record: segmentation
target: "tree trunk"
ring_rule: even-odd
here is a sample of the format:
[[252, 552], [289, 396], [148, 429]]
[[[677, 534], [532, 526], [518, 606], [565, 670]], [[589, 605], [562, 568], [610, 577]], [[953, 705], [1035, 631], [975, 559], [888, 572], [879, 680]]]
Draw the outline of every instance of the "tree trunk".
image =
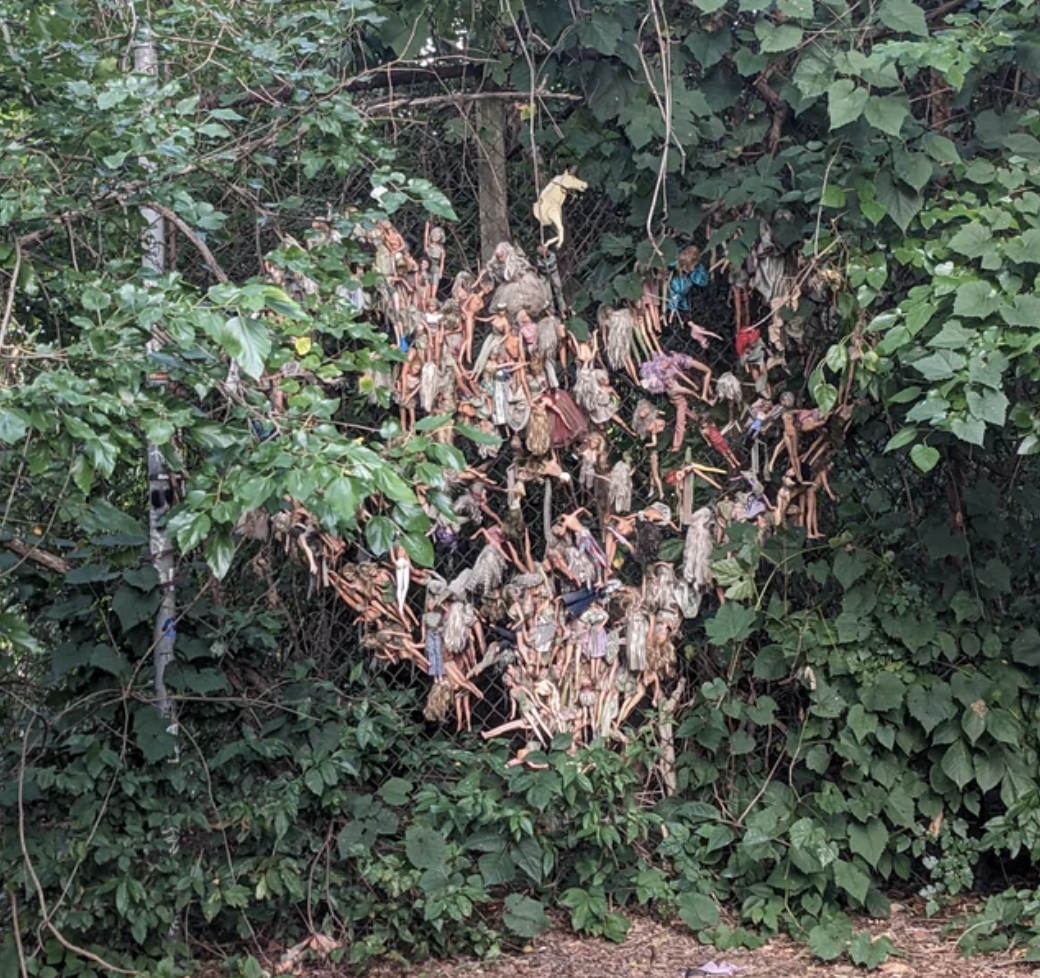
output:
[[478, 138], [478, 163], [477, 167], [479, 202], [481, 257], [486, 262], [491, 258], [495, 248], [500, 242], [512, 240], [509, 228], [505, 141], [506, 109], [504, 103], [493, 100], [477, 101], [474, 108]]
[[[149, 505], [149, 543], [151, 559], [158, 576], [161, 598], [155, 619], [153, 643], [154, 655], [154, 687], [158, 709], [169, 722], [168, 731], [176, 737], [177, 731], [175, 711], [165, 680], [167, 667], [173, 661], [175, 638], [176, 604], [175, 576], [176, 568], [175, 553], [172, 542], [165, 533], [164, 522], [172, 501], [170, 474], [161, 446], [148, 443], [147, 450]], [[141, 214], [145, 222], [141, 238], [142, 261], [147, 277], [161, 276], [166, 270], [166, 220], [161, 214], [149, 207], [141, 207]], [[142, 27], [140, 33], [141, 39], [134, 45], [134, 66], [137, 73], [158, 76], [157, 49]], [[147, 343], [149, 353], [159, 349], [160, 342], [154, 338]], [[166, 381], [160, 377], [150, 381], [157, 386], [164, 386]]]

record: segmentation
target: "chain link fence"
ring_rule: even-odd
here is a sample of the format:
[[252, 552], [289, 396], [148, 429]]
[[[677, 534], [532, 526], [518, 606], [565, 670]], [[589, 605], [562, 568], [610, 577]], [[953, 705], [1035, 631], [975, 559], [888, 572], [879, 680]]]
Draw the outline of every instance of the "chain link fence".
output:
[[[530, 479], [523, 484], [518, 523], [506, 509], [511, 465], [527, 458], [519, 438], [507, 435], [499, 453], [483, 458], [473, 444], [457, 437], [455, 443], [487, 481], [489, 506], [506, 525], [506, 542], [540, 563], [552, 547], [552, 526], [565, 514], [583, 511], [582, 521], [603, 550], [611, 534], [603, 476], [618, 461], [626, 459], [632, 471], [632, 514], [664, 501], [670, 517], [647, 556], [621, 545], [608, 576], [635, 593], [645, 593], [654, 562], [682, 563], [686, 525], [679, 515], [701, 507], [749, 503], [749, 481], [742, 473], [751, 467], [748, 405], [759, 396], [747, 365], [737, 357], [734, 340], [736, 312], [766, 333], [779, 314], [790, 319], [789, 364], [777, 354], [769, 372], [774, 397], [787, 390], [801, 409], [810, 407], [806, 381], [834, 338], [836, 318], [825, 289], [795, 312], [776, 311], [742, 274], [716, 267], [688, 296], [688, 310], [662, 323], [660, 349], [692, 357], [709, 370], [714, 390], [724, 373], [741, 378], [740, 399], [710, 406], [688, 399], [690, 410], [706, 408], [732, 453], [730, 460], [692, 420], [676, 451], [671, 449], [677, 411], [668, 397], [647, 394], [637, 372], [615, 369], [608, 375], [619, 405], [615, 418], [589, 429], [602, 436], [606, 464], [598, 464], [598, 482], [582, 479], [584, 439], [555, 453], [569, 479]], [[624, 710], [640, 681], [630, 673], [621, 681], [587, 657], [568, 677], [553, 660], [518, 693], [516, 653], [502, 654], [487, 668], [473, 670], [510, 617], [509, 598], [501, 588], [488, 590], [479, 604], [484, 643], [468, 658], [470, 685], [452, 684], [452, 697], [439, 697], [438, 687], [412, 657], [389, 662], [379, 649], [381, 625], [355, 625], [357, 615], [328, 588], [313, 593], [296, 576], [301, 568], [286, 567], [281, 592], [292, 596], [293, 644], [299, 652], [322, 663], [322, 672], [333, 680], [349, 675], [359, 661], [372, 679], [417, 690], [428, 734], [479, 750], [485, 742], [481, 734], [501, 729], [516, 747], [551, 740], [551, 733], [582, 728], [587, 739], [595, 724], [587, 723], [590, 697], [600, 703], [607, 684], [615, 683], [619, 712]], [[446, 271], [440, 298], [446, 298], [456, 272], [477, 270], [481, 251], [480, 191], [475, 174], [480, 142], [442, 138], [446, 127], [428, 119], [394, 127], [386, 134], [399, 141], [408, 171], [429, 180], [447, 195], [460, 219], [446, 225]], [[701, 614], [684, 619], [674, 637], [676, 660], [615, 725], [639, 728], [663, 705], [674, 711], [700, 685], [726, 672], [708, 649], [703, 624], [716, 604], [715, 588], [706, 591]], [[628, 234], [606, 195], [594, 189], [568, 200], [563, 215], [568, 238], [558, 257], [566, 294], [571, 300], [584, 286], [585, 261], [607, 234]], [[509, 223], [515, 242], [531, 255], [541, 239], [530, 208], [538, 192], [527, 150], [510, 134], [506, 168]], [[896, 494], [907, 474], [891, 464], [875, 477], [861, 447], [834, 455], [834, 481], [848, 473], [866, 494], [872, 484]], [[470, 538], [478, 522], [437, 548], [435, 572], [448, 582], [475, 566], [486, 542]], [[655, 447], [635, 434], [637, 406], [648, 398], [660, 412], [662, 427]], [[406, 208], [394, 221], [415, 255], [421, 255], [425, 217]], [[420, 648], [427, 590], [414, 581], [407, 596], [413, 641]], [[366, 198], [370, 187], [367, 174], [357, 172], [338, 188], [338, 207]], [[668, 475], [695, 462], [708, 467], [707, 479], [694, 478], [690, 497], [681, 499], [685, 479], [673, 484]], [[782, 486], [782, 465], [763, 478], [762, 502], [771, 509]], [[368, 563], [362, 547], [352, 557], [362, 571], [379, 563], [388, 571], [382, 600], [392, 606], [392, 561]], [[775, 418], [761, 450], [770, 456], [782, 440], [783, 423]], [[553, 702], [554, 727], [529, 703], [533, 693]], [[576, 375], [574, 357], [559, 375], [560, 387], [573, 391]], [[666, 790], [673, 782], [666, 770], [647, 773], [654, 790]], [[625, 630], [625, 605], [611, 607], [609, 629]], [[819, 524], [826, 529], [834, 509], [820, 492]], [[541, 176], [564, 168], [545, 157], [538, 166]], [[584, 311], [585, 324], [596, 333], [596, 306]], [[652, 724], [651, 735], [667, 741], [670, 728]], [[778, 257], [795, 274], [797, 262], [791, 251]], [[556, 597], [574, 586], [556, 574]], [[473, 350], [479, 350], [487, 325], [479, 329]], [[741, 310], [733, 285], [742, 286]]]

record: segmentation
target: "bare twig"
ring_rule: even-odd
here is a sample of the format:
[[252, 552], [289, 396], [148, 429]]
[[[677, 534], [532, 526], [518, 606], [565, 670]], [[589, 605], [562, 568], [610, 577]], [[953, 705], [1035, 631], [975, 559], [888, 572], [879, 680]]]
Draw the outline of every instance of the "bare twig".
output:
[[21, 557], [25, 560], [36, 564], [55, 573], [63, 575], [71, 571], [71, 566], [62, 557], [44, 550], [40, 549], [38, 545], [32, 545], [16, 538], [0, 540], [0, 545]]
[[11, 275], [11, 279], [2, 316], [0, 320], [0, 353], [2, 353], [9, 324], [11, 320], [15, 295], [22, 262], [22, 248], [18, 238], [14, 240], [15, 254], [15, 263]]
[[195, 247], [199, 251], [210, 270], [220, 283], [225, 284], [230, 283], [230, 278], [222, 268], [207, 245], [191, 227], [178, 215], [171, 209], [153, 200], [148, 200], [148, 206], [174, 224]]

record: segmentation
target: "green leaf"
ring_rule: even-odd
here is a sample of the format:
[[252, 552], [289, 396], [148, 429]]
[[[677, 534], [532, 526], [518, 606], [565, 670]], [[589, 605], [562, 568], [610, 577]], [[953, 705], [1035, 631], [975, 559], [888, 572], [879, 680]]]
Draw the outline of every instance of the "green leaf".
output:
[[1023, 735], [1023, 728], [1021, 723], [1009, 710], [998, 707], [991, 707], [986, 714], [986, 730], [995, 740], [1010, 746], [1019, 746]]
[[677, 902], [679, 918], [693, 930], [698, 932], [717, 925], [720, 917], [718, 904], [711, 897], [700, 893], [692, 892], [681, 894], [678, 898]]
[[172, 756], [176, 753], [176, 739], [170, 730], [171, 722], [164, 717], [158, 709], [152, 706], [140, 706], [134, 713], [135, 740], [148, 762], [153, 764]]
[[325, 793], [325, 782], [318, 765], [308, 769], [304, 774], [303, 780], [307, 788], [315, 795], [320, 798]]
[[374, 556], [381, 556], [389, 551], [396, 535], [396, 529], [393, 523], [389, 518], [382, 516], [376, 516], [369, 519], [365, 527], [365, 539]]
[[89, 494], [93, 485], [94, 479], [94, 469], [92, 463], [82, 454], [77, 454], [72, 465], [72, 478], [74, 483], [85, 496]]
[[897, 708], [902, 704], [906, 688], [902, 680], [895, 673], [881, 672], [872, 683], [861, 689], [861, 699], [865, 708], [874, 712], [884, 712]]
[[543, 852], [541, 846], [535, 838], [526, 837], [513, 847], [511, 851], [514, 862], [535, 884], [540, 884], [543, 878], [544, 872]]
[[381, 786], [378, 793], [385, 803], [393, 807], [402, 807], [407, 804], [414, 787], [413, 782], [397, 777], [390, 779]]
[[893, 154], [895, 173], [901, 180], [917, 191], [921, 191], [931, 178], [935, 166], [926, 154], [908, 152], [898, 147]]
[[523, 938], [530, 939], [545, 931], [550, 925], [544, 910], [544, 906], [540, 901], [514, 893], [506, 897], [503, 916], [504, 922], [509, 929]]
[[502, 441], [501, 437], [492, 432], [485, 432], [472, 426], [464, 424], [456, 424], [456, 431], [461, 435], [467, 438], [477, 444], [493, 447], [497, 447], [501, 445]]
[[155, 612], [158, 606], [160, 598], [159, 592], [155, 591], [148, 595], [143, 595], [131, 587], [120, 586], [112, 597], [112, 608], [119, 619], [123, 632], [128, 632], [137, 625], [148, 620]]
[[851, 551], [842, 549], [836, 554], [833, 566], [834, 576], [846, 591], [867, 572], [869, 565], [867, 559], [861, 552], [855, 550]]
[[434, 549], [431, 540], [423, 534], [404, 534], [400, 540], [401, 546], [412, 560], [420, 566], [428, 568], [434, 566]]
[[921, 144], [925, 151], [934, 160], [942, 165], [950, 165], [961, 162], [961, 157], [954, 143], [948, 138], [935, 133], [927, 133], [922, 136]]
[[815, 925], [809, 932], [808, 939], [809, 948], [812, 954], [823, 961], [833, 961], [840, 957], [845, 952], [846, 942], [843, 936], [835, 932], [833, 928], [823, 924]]
[[890, 938], [884, 935], [874, 940], [868, 932], [860, 931], [855, 934], [848, 948], [849, 957], [855, 965], [871, 971], [883, 964], [896, 948]]
[[516, 879], [516, 867], [511, 857], [507, 851], [503, 851], [486, 853], [479, 857], [477, 864], [485, 886], [489, 887], [510, 884]]
[[419, 869], [445, 868], [447, 863], [447, 844], [442, 834], [425, 825], [415, 824], [408, 827], [405, 836], [405, 852], [410, 864]]
[[271, 342], [269, 332], [262, 321], [253, 318], [236, 316], [221, 322], [216, 320], [209, 331], [214, 338], [239, 365], [244, 373], [256, 381], [261, 378], [265, 368], [265, 362], [271, 351]]
[[927, 23], [921, 6], [911, 0], [883, 0], [878, 9], [878, 15], [883, 24], [896, 32], [913, 34], [923, 37], [927, 37], [929, 33]]
[[961, 227], [954, 236], [950, 239], [949, 246], [955, 251], [970, 258], [980, 258], [991, 245], [993, 236], [989, 228], [977, 221], [973, 221]]
[[962, 790], [974, 779], [974, 771], [969, 751], [962, 741], [956, 740], [948, 749], [942, 758], [940, 766], [943, 772]]
[[883, 204], [887, 215], [905, 232], [924, 204], [924, 199], [920, 193], [910, 192], [887, 172], [881, 172], [876, 180], [876, 192], [878, 200]]
[[375, 473], [375, 482], [377, 487], [390, 499], [395, 502], [412, 503], [417, 502], [413, 489], [394, 471], [388, 467], [379, 467]]
[[785, 16], [797, 19], [809, 20], [814, 16], [815, 10], [814, 0], [779, 0], [778, 4], [778, 8]]
[[870, 880], [868, 876], [858, 869], [851, 863], [839, 860], [834, 863], [834, 878], [837, 885], [861, 904], [865, 901], [870, 887]]
[[693, 0], [695, 6], [702, 11], [709, 14], [714, 13], [726, 5], [727, 0]]
[[985, 318], [993, 314], [1000, 305], [998, 293], [990, 283], [976, 280], [962, 284], [957, 290], [954, 306], [954, 314], [968, 318]]
[[[1025, 294], [1021, 294], [1016, 296], [1013, 304], [1002, 304], [1000, 308], [1000, 315], [1008, 325], [1031, 329], [1035, 329], [1040, 322], [1040, 296]], [[1038, 249], [1040, 249], [1040, 242], [1038, 242]]]
[[790, 50], [798, 46], [802, 42], [804, 35], [802, 28], [790, 24], [776, 25], [766, 20], [760, 20], [755, 27], [755, 32], [760, 41], [760, 50], [764, 53], [777, 53]]
[[89, 311], [98, 311], [108, 308], [111, 304], [111, 294], [88, 286], [83, 291], [81, 295], [81, 301], [83, 308]]
[[886, 849], [889, 839], [888, 829], [880, 819], [872, 818], [864, 825], [854, 822], [849, 825], [849, 843], [851, 851], [862, 858], [872, 867], [877, 867]]
[[847, 719], [848, 726], [858, 741], [862, 743], [868, 734], [874, 733], [878, 727], [878, 720], [875, 714], [867, 712], [861, 704], [856, 704], [850, 709]]
[[854, 82], [848, 79], [841, 79], [832, 83], [827, 90], [828, 96], [828, 107], [831, 130], [837, 129], [858, 119], [863, 112], [869, 97], [868, 89], [856, 87]]
[[757, 619], [757, 615], [754, 609], [740, 604], [734, 601], [727, 601], [718, 610], [713, 618], [707, 621], [705, 628], [709, 639], [714, 645], [721, 646], [743, 641], [751, 635]]
[[21, 410], [2, 408], [0, 412], [0, 440], [10, 445], [20, 442], [27, 432], [29, 425], [28, 417]]
[[940, 455], [939, 451], [930, 445], [922, 444], [917, 444], [911, 450], [911, 459], [916, 467], [923, 473], [927, 473], [931, 471], [939, 461]]
[[907, 695], [907, 707], [912, 717], [924, 727], [926, 733], [930, 734], [939, 724], [952, 717], [956, 713], [948, 683], [940, 682], [928, 687], [917, 685], [912, 686]]
[[795, 87], [807, 98], [818, 98], [826, 92], [834, 77], [834, 65], [832, 59], [810, 48], [803, 52], [794, 71], [793, 80]]
[[826, 207], [837, 208], [844, 208], [846, 205], [846, 192], [842, 189], [833, 185], [828, 185], [825, 189], [821, 197], [821, 204]]
[[871, 96], [867, 102], [864, 114], [866, 119], [874, 128], [893, 136], [899, 136], [904, 121], [909, 114], [909, 105], [905, 96], [899, 95]]
[[347, 522], [352, 522], [355, 518], [359, 500], [355, 487], [354, 479], [344, 476], [339, 476], [332, 480], [326, 489], [324, 494], [325, 502], [336, 516]]
[[963, 369], [967, 362], [963, 356], [955, 352], [947, 350], [941, 350], [912, 363], [913, 367], [929, 381], [933, 382], [946, 380], [954, 376], [956, 372]]
[[913, 442], [917, 436], [917, 429], [912, 427], [903, 428], [903, 429], [893, 436], [886, 445], [884, 451], [887, 452], [896, 450], [905, 446]]
[[1005, 253], [1010, 260], [1017, 263], [1025, 263], [1040, 264], [1040, 228], [1030, 228], [1020, 235], [1007, 241], [1005, 248]]
[[975, 331], [966, 329], [959, 320], [953, 319], [945, 323], [939, 333], [928, 342], [929, 347], [941, 349], [962, 349], [974, 340], [976, 335]]
[[168, 532], [175, 537], [181, 550], [186, 552], [195, 548], [209, 533], [212, 525], [210, 516], [204, 512], [194, 512], [185, 509], [180, 511], [170, 518], [167, 525]]
[[987, 710], [985, 702], [980, 700], [965, 708], [962, 714], [961, 721], [962, 729], [969, 739], [970, 743], [974, 746], [986, 729], [986, 714]]
[[205, 559], [215, 578], [220, 581], [226, 576], [232, 564], [235, 552], [235, 545], [230, 532], [225, 528], [221, 528], [207, 538], [205, 549]]

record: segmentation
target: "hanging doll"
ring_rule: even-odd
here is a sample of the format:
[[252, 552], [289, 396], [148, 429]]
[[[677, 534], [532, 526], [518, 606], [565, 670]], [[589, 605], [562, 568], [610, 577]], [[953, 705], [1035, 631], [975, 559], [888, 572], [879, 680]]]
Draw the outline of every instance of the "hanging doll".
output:
[[781, 453], [786, 450], [791, 467], [797, 480], [802, 481], [802, 461], [799, 448], [799, 432], [815, 432], [827, 424], [828, 418], [819, 407], [799, 410], [794, 407], [794, 395], [790, 392], [784, 392], [780, 398], [782, 412], [783, 438], [774, 451], [770, 461], [771, 467], [775, 465]]
[[628, 596], [627, 621], [625, 639], [628, 669], [635, 673], [642, 673], [647, 667], [647, 645], [649, 633], [649, 619], [642, 605], [641, 595], [636, 589], [630, 588], [626, 590]]
[[578, 485], [588, 491], [595, 491], [609, 460], [609, 452], [606, 440], [602, 433], [594, 429], [586, 435], [578, 449], [577, 454], [580, 460], [578, 479]]
[[472, 355], [475, 325], [485, 305], [485, 298], [490, 287], [484, 280], [483, 273], [475, 279], [469, 271], [460, 271], [453, 282], [452, 289], [452, 299], [457, 303], [464, 336], [463, 356], [462, 362], [469, 363], [472, 359]]
[[446, 257], [444, 229], [440, 227], [427, 222], [425, 226], [424, 243], [425, 256], [429, 264], [429, 297], [436, 299], [439, 293], [440, 283], [444, 276]]
[[672, 266], [674, 270], [668, 284], [666, 303], [669, 320], [686, 317], [691, 312], [690, 301], [692, 290], [708, 285], [708, 273], [700, 262], [701, 252], [697, 246], [691, 245], [681, 251]]
[[527, 569], [521, 561], [511, 543], [507, 541], [501, 527], [495, 525], [488, 528], [483, 528], [476, 533], [473, 538], [482, 536], [486, 542], [473, 565], [468, 583], [471, 590], [486, 593], [498, 588], [503, 581], [506, 568], [511, 560], [522, 572]]
[[491, 301], [492, 307], [502, 307], [514, 318], [521, 309], [525, 309], [531, 316], [538, 317], [549, 307], [553, 300], [549, 284], [537, 274], [522, 251], [508, 242], [502, 242], [495, 249], [492, 259], [488, 262], [487, 269], [498, 284]]
[[717, 399], [726, 403], [728, 410], [728, 421], [722, 433], [727, 433], [737, 425], [737, 415], [743, 404], [743, 395], [742, 386], [738, 378], [732, 373], [728, 371], [719, 376], [716, 381], [715, 390]]
[[[688, 397], [695, 397], [709, 402], [711, 375], [711, 369], [686, 354], [675, 353], [657, 354], [640, 366], [640, 375], [643, 388], [653, 393], [666, 394], [676, 408], [676, 421], [672, 445], [672, 451], [678, 451], [684, 439], [689, 408]], [[695, 369], [704, 372], [704, 381], [700, 393], [690, 386], [684, 372], [688, 369]]]
[[740, 468], [739, 462], [726, 440], [711, 417], [705, 412], [693, 412], [691, 416], [694, 422], [698, 427], [706, 442], [721, 455], [729, 468], [734, 472]]
[[610, 473], [608, 483], [608, 506], [613, 513], [620, 514], [626, 513], [631, 509], [633, 488], [632, 483], [632, 474], [630, 464], [630, 456], [626, 455], [614, 465]]
[[715, 515], [712, 507], [706, 506], [695, 511], [688, 529], [683, 551], [682, 576], [694, 591], [698, 604], [701, 597], [713, 586], [714, 578], [710, 563], [714, 545]]
[[609, 306], [601, 305], [598, 312], [599, 327], [609, 365], [614, 370], [627, 370], [633, 382], [639, 382], [632, 358], [633, 340], [636, 329], [636, 323], [632, 313], [628, 308], [615, 309]]
[[651, 485], [659, 496], [664, 496], [664, 490], [659, 473], [659, 457], [656, 449], [658, 437], [666, 425], [657, 406], [651, 401], [642, 397], [637, 403], [633, 414], [632, 427], [635, 435], [646, 443], [649, 448], [653, 449], [650, 453], [650, 477]]
[[595, 344], [579, 343], [577, 350], [578, 365], [573, 389], [575, 402], [587, 412], [590, 419], [597, 424], [604, 424], [616, 415], [620, 405], [620, 400], [610, 385], [608, 371], [595, 367]]
[[782, 355], [786, 345], [786, 331], [782, 313], [783, 308], [796, 309], [800, 296], [800, 289], [795, 279], [788, 274], [788, 263], [778, 247], [774, 243], [770, 227], [763, 222], [758, 241], [744, 263], [750, 275], [750, 286], [756, 290], [772, 312], [768, 333], [771, 347]]
[[557, 315], [562, 319], [566, 317], [567, 311], [556, 253], [543, 243], [538, 247], [536, 261], [539, 273], [549, 282], [554, 307]]
[[635, 266], [635, 273], [641, 276], [642, 284], [641, 296], [636, 305], [636, 319], [640, 334], [644, 340], [648, 351], [652, 352], [661, 350], [659, 339], [662, 329], [661, 307], [664, 290], [661, 271], [654, 269], [644, 270], [638, 261]]
[[751, 471], [755, 478], [768, 478], [771, 469], [763, 437], [784, 409], [775, 405], [770, 397], [760, 397], [750, 404], [748, 425], [745, 437], [745, 444], [750, 443]]
[[444, 651], [444, 615], [441, 609], [442, 602], [446, 595], [446, 582], [441, 578], [431, 576], [427, 582], [425, 608], [422, 620], [423, 644], [428, 666], [429, 675], [437, 682], [443, 681], [445, 674]]

